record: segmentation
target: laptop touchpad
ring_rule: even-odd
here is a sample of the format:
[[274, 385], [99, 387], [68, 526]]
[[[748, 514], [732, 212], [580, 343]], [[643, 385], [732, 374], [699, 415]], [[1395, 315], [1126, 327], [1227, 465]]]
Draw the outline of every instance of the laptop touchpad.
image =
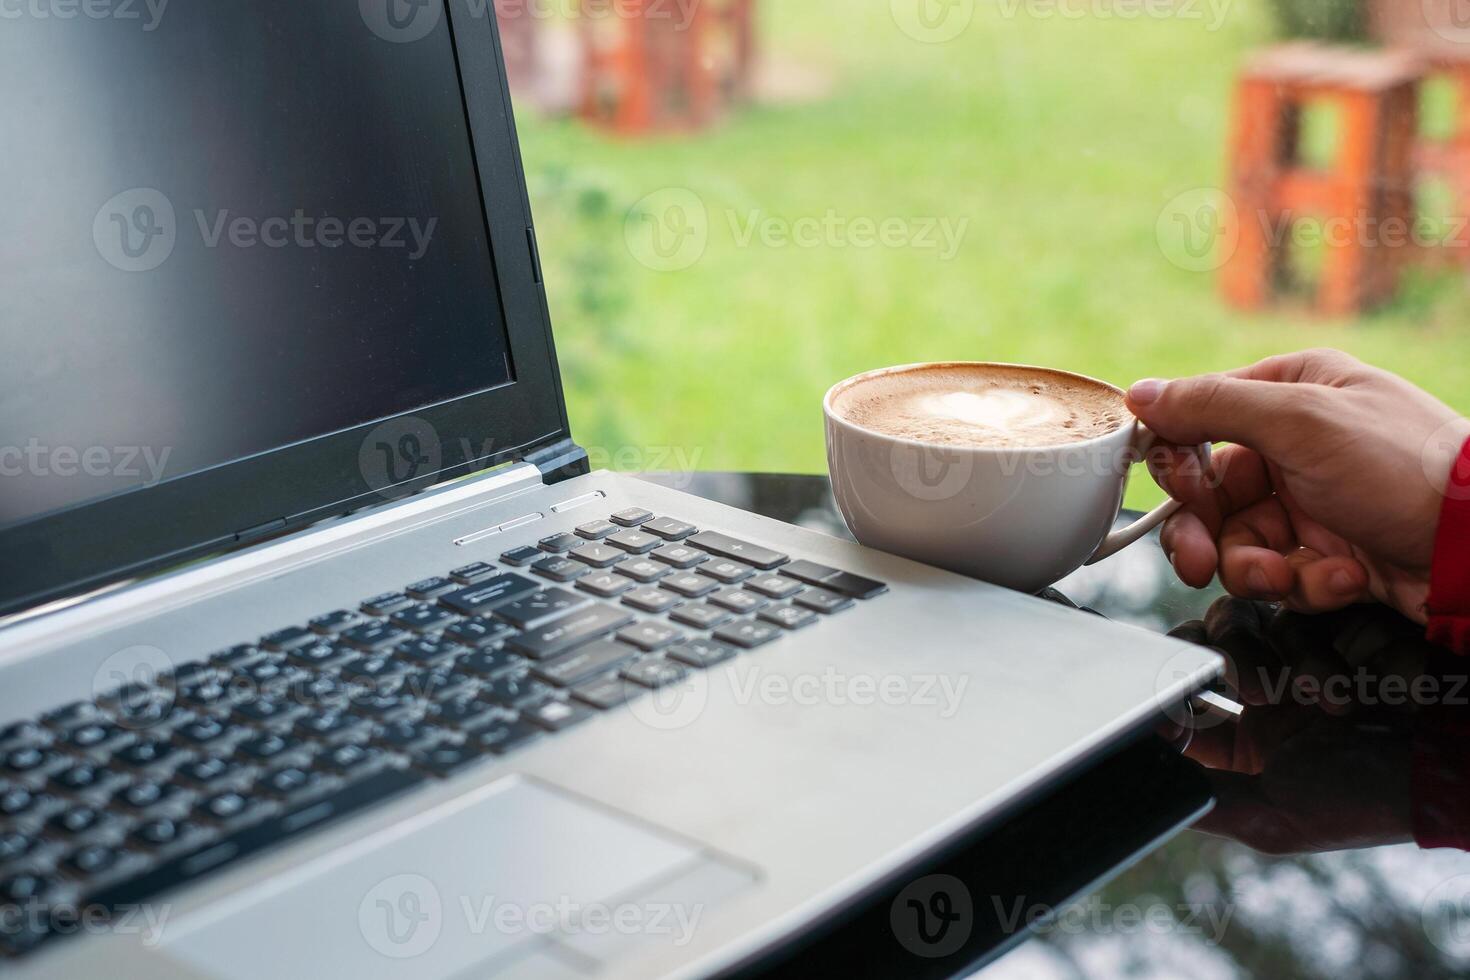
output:
[[518, 974], [528, 968], [543, 976], [552, 963], [569, 977], [583, 976], [633, 942], [689, 943], [713, 904], [753, 882], [753, 874], [710, 855], [695, 844], [539, 783], [511, 776], [409, 822], [363, 840], [177, 921], [162, 949], [207, 976], [244, 980], [268, 976], [428, 977], [453, 975], [474, 967], [474, 975]]

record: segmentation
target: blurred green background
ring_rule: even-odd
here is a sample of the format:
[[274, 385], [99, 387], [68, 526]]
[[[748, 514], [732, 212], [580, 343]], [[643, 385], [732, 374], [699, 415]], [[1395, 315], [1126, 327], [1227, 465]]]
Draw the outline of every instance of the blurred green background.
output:
[[[955, 38], [935, 44], [901, 17], [902, 0], [804, 0], [762, 4], [759, 36], [772, 90], [707, 132], [624, 139], [522, 105], [519, 123], [574, 429], [599, 464], [621, 469], [730, 469], [819, 472], [825, 469], [820, 399], [831, 383], [872, 367], [930, 359], [1004, 360], [1077, 370], [1116, 383], [1230, 368], [1276, 352], [1330, 344], [1403, 374], [1463, 410], [1470, 409], [1470, 315], [1462, 274], [1442, 264], [1414, 270], [1392, 305], [1355, 320], [1321, 319], [1297, 303], [1253, 315], [1228, 310], [1219, 298], [1214, 260], [1183, 236], [1210, 232], [1200, 209], [1225, 182], [1225, 150], [1236, 70], [1249, 51], [1284, 33], [1271, 4], [1216, 0], [1148, 7], [1165, 15], [1125, 16], [1127, 3], [1050, 4], [979, 0]], [[893, 242], [860, 248], [849, 231], [825, 232], [803, 245], [747, 234], [752, 219], [789, 223], [827, 217], [897, 223]], [[1428, 90], [1425, 126], [1443, 130], [1452, 106], [1441, 89]], [[682, 231], [686, 249], [665, 262], [649, 236]], [[1161, 499], [1147, 479], [1137, 479], [1128, 498], [1137, 507]], [[952, 255], [944, 250], [940, 227], [964, 230]], [[1309, 138], [1331, 140], [1331, 120], [1309, 126]]]

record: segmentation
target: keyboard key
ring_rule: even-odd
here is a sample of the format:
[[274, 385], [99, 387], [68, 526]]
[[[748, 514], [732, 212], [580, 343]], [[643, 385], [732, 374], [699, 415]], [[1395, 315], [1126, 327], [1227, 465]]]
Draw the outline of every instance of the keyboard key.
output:
[[378, 595], [363, 601], [360, 606], [362, 611], [372, 616], [385, 616], [412, 604], [413, 600], [404, 593], [390, 592]]
[[715, 630], [713, 635], [715, 640], [746, 649], [753, 649], [775, 640], [784, 633], [781, 627], [774, 624], [749, 620], [741, 620], [734, 623], [727, 624]]
[[473, 648], [487, 647], [498, 643], [514, 632], [514, 628], [507, 623], [487, 617], [475, 617], [454, 624], [445, 631], [444, 638], [458, 644]]
[[144, 768], [164, 762], [172, 758], [178, 751], [170, 744], [161, 740], [141, 740], [115, 753], [113, 759], [125, 765], [136, 768]]
[[418, 637], [394, 648], [391, 656], [400, 661], [419, 666], [430, 666], [444, 662], [464, 650], [456, 644], [444, 640], [427, 637]]
[[591, 603], [591, 598], [561, 589], [551, 588], [528, 595], [498, 608], [495, 613], [496, 617], [522, 630], [534, 629], [548, 622]]
[[333, 636], [352, 626], [356, 625], [361, 622], [362, 618], [359, 614], [346, 610], [338, 610], [312, 619], [309, 623], [310, 629], [319, 634], [326, 636]]
[[607, 543], [633, 554], [641, 554], [649, 552], [662, 545], [663, 539], [641, 531], [625, 530], [605, 539]]
[[176, 735], [191, 748], [208, 749], [222, 742], [230, 740], [244, 730], [237, 726], [212, 718], [205, 717], [197, 720], [180, 728]]
[[575, 559], [595, 568], [607, 568], [618, 563], [626, 558], [626, 553], [619, 549], [605, 544], [597, 543], [587, 543], [573, 549], [569, 556]]
[[716, 532], [705, 531], [694, 535], [685, 541], [688, 545], [721, 557], [743, 562], [761, 570], [770, 570], [785, 563], [790, 559], [787, 555]]
[[842, 572], [835, 576], [824, 580], [821, 585], [827, 589], [859, 599], [867, 600], [888, 591], [888, 586], [884, 583], [846, 572]]
[[809, 626], [817, 621], [817, 614], [808, 609], [801, 608], [793, 605], [777, 605], [765, 609], [758, 613], [758, 618], [765, 621], [770, 622], [789, 630], [795, 630]]
[[106, 771], [95, 766], [84, 763], [79, 763], [62, 770], [51, 777], [53, 783], [62, 790], [79, 793], [94, 789], [103, 784], [108, 778]]
[[702, 630], [710, 630], [733, 618], [731, 610], [723, 609], [705, 602], [684, 605], [673, 610], [669, 615], [672, 620]]
[[745, 582], [742, 587], [747, 590], [756, 592], [773, 599], [784, 599], [803, 591], [804, 587], [801, 583], [778, 575], [767, 575], [758, 577]]
[[291, 626], [267, 635], [261, 639], [261, 646], [266, 650], [278, 652], [288, 651], [312, 642], [316, 641], [316, 634], [306, 628]]
[[455, 660], [455, 667], [480, 677], [492, 677], [524, 666], [527, 662], [524, 658], [509, 651], [497, 649], [486, 649]]
[[315, 759], [316, 768], [339, 774], [355, 774], [371, 768], [383, 762], [384, 758], [382, 751], [372, 747], [355, 744], [346, 744], [334, 748]]
[[601, 598], [613, 598], [635, 587], [636, 583], [632, 580], [621, 575], [607, 571], [600, 571], [586, 576], [578, 581], [577, 587]]
[[113, 803], [128, 810], [143, 811], [169, 802], [182, 796], [186, 792], [173, 783], [153, 780], [143, 780], [126, 786], [113, 796]]
[[37, 845], [37, 839], [31, 835], [16, 831], [0, 832], [0, 865], [14, 861], [30, 853]]
[[254, 724], [263, 724], [287, 721], [309, 710], [306, 706], [275, 698], [264, 697], [237, 705], [234, 709], [235, 713], [245, 721]]
[[53, 815], [46, 823], [47, 828], [55, 833], [72, 836], [83, 834], [98, 828], [103, 824], [103, 814], [93, 807], [85, 805], [74, 805]]
[[600, 710], [608, 710], [626, 702], [641, 692], [642, 688], [615, 675], [610, 675], [582, 683], [571, 690], [572, 697], [577, 700]]
[[709, 556], [702, 552], [682, 545], [666, 545], [653, 551], [650, 557], [680, 569], [688, 569], [708, 560]]
[[578, 561], [560, 557], [549, 557], [535, 563], [532, 567], [536, 573], [555, 581], [564, 583], [573, 581], [591, 571], [590, 567]]
[[698, 669], [707, 669], [737, 656], [737, 651], [730, 646], [717, 642], [702, 640], [694, 640], [674, 646], [667, 654], [668, 658]]
[[579, 525], [575, 530], [576, 534], [589, 540], [598, 541], [618, 532], [620, 526], [608, 521], [599, 520]]
[[147, 848], [157, 848], [169, 846], [182, 840], [186, 835], [198, 831], [195, 827], [189, 823], [164, 817], [159, 817], [141, 824], [133, 831], [129, 838], [132, 843]]
[[658, 689], [678, 682], [688, 675], [687, 669], [681, 665], [670, 661], [658, 659], [646, 659], [624, 669], [621, 674], [622, 678], [633, 683], [649, 689]]
[[348, 647], [336, 645], [330, 642], [322, 641], [293, 650], [288, 656], [290, 660], [311, 669], [317, 669], [341, 663], [357, 656], [357, 652]]
[[629, 578], [641, 583], [649, 583], [671, 574], [673, 570], [672, 566], [649, 558], [630, 558], [615, 566], [614, 571]]
[[406, 693], [394, 691], [384, 691], [363, 694], [353, 699], [349, 707], [351, 713], [381, 722], [389, 722], [415, 713], [420, 707], [413, 697]]
[[734, 613], [753, 613], [770, 604], [770, 599], [741, 589], [722, 589], [710, 597], [709, 601]]
[[273, 761], [278, 757], [301, 748], [305, 744], [301, 740], [292, 736], [267, 733], [245, 741], [237, 747], [237, 752], [248, 761], [256, 763]]
[[462, 744], [441, 744], [422, 750], [413, 756], [414, 765], [438, 777], [446, 778], [482, 760], [486, 751], [471, 742]]
[[481, 561], [472, 563], [455, 569], [450, 573], [450, 578], [462, 585], [474, 585], [479, 584], [499, 574], [496, 567], [486, 562]]
[[650, 511], [639, 508], [629, 508], [612, 515], [610, 519], [614, 523], [626, 528], [636, 527], [652, 519], [653, 515]]
[[530, 709], [524, 713], [524, 719], [551, 732], [560, 732], [590, 718], [593, 712], [588, 708], [573, 702], [551, 701]]
[[220, 668], [232, 669], [256, 662], [264, 657], [259, 649], [252, 645], [245, 644], [236, 646], [228, 650], [214, 654], [210, 659], [213, 664]]
[[102, 873], [113, 867], [120, 859], [120, 853], [114, 848], [99, 844], [92, 844], [81, 847], [66, 857], [62, 863], [67, 870], [76, 875], [83, 877], [92, 877]]
[[536, 660], [545, 660], [618, 629], [632, 621], [632, 616], [612, 606], [597, 604], [590, 608], [574, 612], [507, 641], [509, 647]]
[[374, 735], [374, 740], [396, 751], [410, 751], [426, 748], [442, 741], [450, 735], [448, 730], [422, 720], [402, 720], [383, 727]]
[[13, 774], [22, 775], [40, 770], [57, 761], [58, 757], [44, 749], [33, 746], [26, 746], [12, 750], [0, 758], [0, 768]]
[[797, 605], [827, 615], [833, 614], [853, 606], [854, 602], [852, 598], [821, 588], [811, 588], [794, 598], [793, 602]]
[[719, 589], [721, 584], [715, 580], [693, 572], [682, 572], [664, 579], [658, 584], [661, 588], [669, 590], [687, 598], [697, 598], [702, 597]]
[[507, 573], [499, 575], [479, 584], [441, 597], [440, 604], [467, 616], [478, 616], [489, 613], [497, 607], [522, 596], [536, 591], [539, 587], [535, 581], [520, 575]]
[[431, 600], [455, 591], [459, 588], [459, 584], [447, 577], [441, 576], [435, 576], [409, 585], [405, 590], [410, 597], [421, 600]]
[[840, 574], [838, 569], [805, 560], [796, 560], [782, 568], [782, 574], [811, 585], [820, 585], [828, 579]]
[[502, 755], [533, 742], [541, 737], [542, 730], [528, 721], [522, 720], [502, 725], [497, 725], [474, 736], [473, 741], [480, 750]]
[[517, 567], [523, 567], [540, 558], [543, 554], [539, 549], [527, 546], [523, 546], [503, 552], [499, 559], [504, 563]]
[[483, 697], [509, 708], [522, 709], [544, 702], [554, 696], [555, 690], [550, 686], [534, 677], [517, 675], [505, 675], [495, 679], [481, 691]]
[[718, 559], [703, 564], [700, 569], [700, 573], [726, 584], [739, 583], [755, 574], [755, 569], [745, 564], [727, 559]]
[[538, 543], [538, 547], [544, 552], [555, 554], [565, 553], [583, 542], [578, 536], [570, 533], [559, 533], [541, 539]]
[[656, 652], [685, 638], [681, 631], [666, 624], [655, 621], [645, 621], [628, 625], [618, 631], [617, 638], [623, 642], [637, 647], [647, 652]]
[[558, 687], [571, 687], [618, 668], [634, 660], [639, 655], [637, 650], [625, 644], [604, 640], [600, 640], [542, 663], [533, 670], [532, 676]]
[[432, 717], [434, 723], [460, 730], [471, 730], [484, 727], [494, 722], [506, 720], [508, 716], [504, 707], [472, 696], [461, 696], [449, 700], [435, 707]]
[[206, 788], [212, 787], [239, 779], [247, 770], [238, 763], [215, 757], [211, 757], [185, 763], [177, 769], [175, 775], [180, 778]]
[[0, 791], [0, 816], [11, 817], [17, 817], [29, 812], [38, 804], [38, 797], [25, 787], [17, 786], [9, 786]]
[[696, 533], [698, 529], [694, 526], [685, 522], [669, 517], [659, 517], [643, 524], [641, 530], [658, 536], [667, 541], [677, 541], [682, 540]]
[[391, 620], [393, 624], [417, 633], [426, 633], [439, 632], [457, 620], [457, 616], [448, 610], [436, 606], [422, 605], [403, 610], [395, 614]]
[[651, 586], [644, 586], [625, 594], [622, 598], [622, 603], [645, 612], [654, 613], [660, 613], [681, 604], [682, 600], [670, 593]]
[[408, 675], [405, 679], [400, 692], [417, 701], [440, 701], [462, 692], [475, 683], [475, 678], [469, 673], [457, 670], [450, 664], [443, 664], [437, 667], [416, 671]]
[[255, 789], [263, 794], [280, 799], [296, 799], [319, 788], [326, 782], [321, 773], [299, 766], [292, 765], [276, 769], [269, 773], [257, 783]]
[[48, 741], [50, 737], [41, 727], [31, 720], [21, 720], [0, 728], [0, 747], [11, 748], [23, 743], [28, 744]]
[[385, 622], [371, 621], [346, 630], [341, 636], [341, 640], [344, 644], [367, 653], [373, 653], [383, 651], [406, 639], [408, 634], [400, 628]]
[[105, 719], [96, 705], [90, 701], [75, 701], [48, 712], [40, 717], [43, 723], [55, 729], [68, 729]]
[[194, 813], [201, 818], [221, 822], [228, 822], [243, 816], [252, 809], [252, 802], [243, 794], [233, 790], [228, 790], [209, 797], [195, 809]]
[[101, 748], [108, 745], [116, 745], [121, 739], [131, 737], [116, 725], [99, 723], [93, 723], [73, 729], [67, 734], [64, 740], [67, 745], [74, 749], [85, 751]]

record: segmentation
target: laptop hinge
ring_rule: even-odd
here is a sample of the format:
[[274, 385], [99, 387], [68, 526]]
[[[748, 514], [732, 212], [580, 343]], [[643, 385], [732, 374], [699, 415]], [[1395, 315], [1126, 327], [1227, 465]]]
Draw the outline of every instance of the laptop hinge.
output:
[[527, 455], [524, 461], [536, 466], [541, 473], [545, 484], [552, 485], [580, 476], [588, 474], [591, 470], [589, 458], [587, 452], [569, 438], [549, 445]]

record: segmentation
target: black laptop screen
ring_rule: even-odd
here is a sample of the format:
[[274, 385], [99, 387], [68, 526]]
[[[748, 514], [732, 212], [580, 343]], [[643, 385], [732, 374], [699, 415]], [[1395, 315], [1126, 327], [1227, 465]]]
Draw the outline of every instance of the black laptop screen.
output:
[[449, 29], [378, 18], [354, 0], [220, 0], [204, 3], [139, 0], [135, 3], [19, 4], [0, 21], [0, 375], [0, 527], [504, 384], [513, 374]]

